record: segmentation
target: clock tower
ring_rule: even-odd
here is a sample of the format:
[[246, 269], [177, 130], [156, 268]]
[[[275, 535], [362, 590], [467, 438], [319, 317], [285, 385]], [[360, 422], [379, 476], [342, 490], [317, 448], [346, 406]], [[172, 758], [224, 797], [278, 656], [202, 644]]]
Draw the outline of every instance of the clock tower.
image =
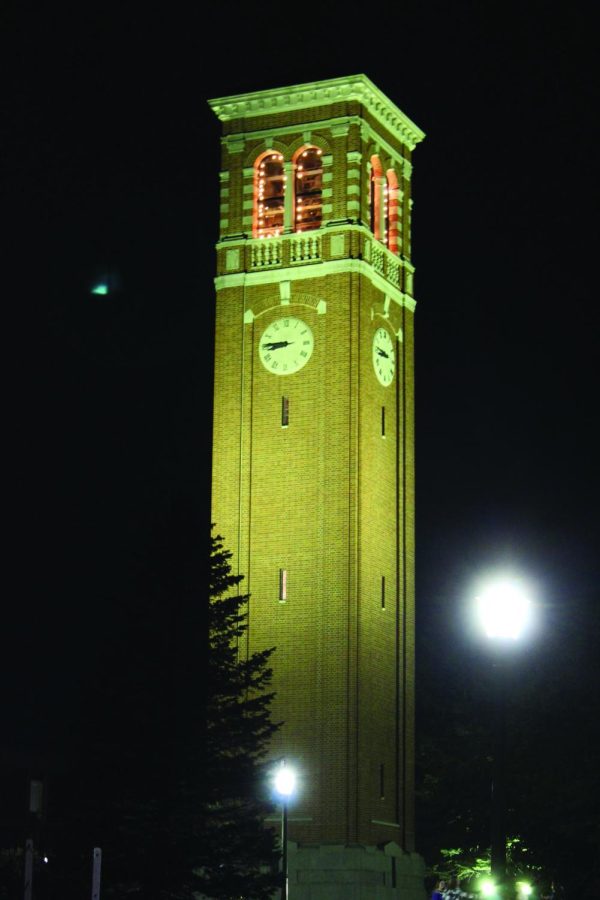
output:
[[300, 773], [300, 789], [289, 813], [289, 875], [291, 900], [423, 897], [422, 863], [414, 849], [414, 552], [413, 271], [410, 239], [412, 150], [424, 135], [364, 74], [211, 100], [210, 105], [223, 124], [219, 240], [217, 247], [215, 375], [212, 516], [251, 595], [244, 653], [275, 646], [273, 719], [284, 723], [271, 746], [273, 759], [284, 757]]

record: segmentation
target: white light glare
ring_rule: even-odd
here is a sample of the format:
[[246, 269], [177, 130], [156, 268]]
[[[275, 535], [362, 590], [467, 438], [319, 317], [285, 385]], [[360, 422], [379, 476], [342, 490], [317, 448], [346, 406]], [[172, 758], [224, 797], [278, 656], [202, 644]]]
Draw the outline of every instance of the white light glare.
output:
[[496, 886], [493, 881], [489, 879], [486, 879], [481, 882], [480, 887], [481, 892], [484, 897], [492, 897], [496, 892]]
[[479, 614], [484, 630], [488, 637], [495, 638], [507, 638], [516, 640], [520, 637], [529, 621], [531, 612], [530, 600], [522, 586], [514, 580], [506, 579], [489, 585], [477, 598]]
[[296, 774], [294, 770], [282, 764], [277, 770], [275, 777], [275, 786], [276, 790], [281, 796], [288, 797], [294, 792], [296, 783]]

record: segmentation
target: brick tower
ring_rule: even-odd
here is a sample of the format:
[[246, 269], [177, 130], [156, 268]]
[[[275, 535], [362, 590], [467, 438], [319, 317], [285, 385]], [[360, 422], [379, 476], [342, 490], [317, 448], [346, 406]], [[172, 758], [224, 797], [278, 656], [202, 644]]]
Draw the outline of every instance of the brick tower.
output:
[[251, 594], [246, 652], [274, 646], [274, 720], [285, 722], [272, 747], [273, 758], [283, 757], [301, 773], [301, 789], [290, 811], [290, 898], [328, 899], [422, 897], [422, 863], [414, 851], [414, 603], [413, 270], [410, 260], [412, 150], [424, 134], [363, 75], [210, 100], [210, 105], [223, 124], [219, 242], [217, 246], [213, 517]]

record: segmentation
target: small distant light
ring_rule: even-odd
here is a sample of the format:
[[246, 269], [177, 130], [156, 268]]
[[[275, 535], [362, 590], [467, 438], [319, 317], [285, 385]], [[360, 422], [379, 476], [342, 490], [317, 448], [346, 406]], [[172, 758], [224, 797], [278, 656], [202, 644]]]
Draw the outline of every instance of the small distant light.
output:
[[109, 292], [108, 285], [105, 283], [100, 283], [92, 288], [91, 293], [95, 295], [107, 295]]
[[496, 887], [493, 881], [486, 879], [481, 882], [480, 887], [481, 892], [484, 897], [491, 897], [495, 895], [496, 891]]
[[520, 897], [528, 897], [532, 894], [533, 890], [532, 885], [527, 882], [517, 882], [517, 886], [518, 892]]
[[43, 859], [44, 864], [47, 864], [49, 862], [49, 858], [46, 856], [44, 856]]

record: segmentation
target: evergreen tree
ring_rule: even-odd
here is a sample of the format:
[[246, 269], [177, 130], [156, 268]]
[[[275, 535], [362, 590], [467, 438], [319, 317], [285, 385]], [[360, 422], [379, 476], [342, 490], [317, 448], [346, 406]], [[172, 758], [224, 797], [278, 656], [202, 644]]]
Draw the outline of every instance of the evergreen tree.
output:
[[[138, 895], [164, 900], [190, 900], [197, 896], [228, 900], [270, 900], [279, 882], [279, 846], [274, 830], [265, 826], [265, 818], [273, 809], [268, 797], [266, 756], [270, 739], [278, 727], [270, 719], [272, 669], [268, 665], [273, 649], [248, 654], [239, 651], [246, 632], [248, 595], [240, 594], [237, 589], [244, 576], [231, 574], [231, 553], [224, 548], [221, 536], [211, 536], [210, 561], [208, 577], [208, 603], [198, 610], [198, 594], [192, 589], [183, 605], [187, 613], [179, 617], [177, 646], [185, 649], [175, 667], [174, 684], [178, 686], [174, 715], [177, 745], [174, 775], [166, 805], [169, 810], [159, 829], [152, 827], [143, 843], [144, 871], [137, 883]], [[153, 802], [149, 811], [140, 809], [146, 822], [155, 807]], [[195, 633], [200, 623], [204, 626], [201, 634]]]
[[121, 630], [123, 647], [111, 645], [111, 667], [90, 711], [92, 737], [85, 743], [80, 764], [57, 793], [63, 808], [54, 810], [51, 843], [53, 889], [69, 900], [89, 888], [92, 846], [103, 848], [102, 893], [107, 899], [190, 900], [199, 896], [224, 900], [268, 900], [280, 884], [278, 835], [264, 824], [270, 811], [266, 758], [269, 740], [277, 729], [270, 719], [271, 649], [249, 655], [238, 651], [247, 629], [247, 597], [236, 590], [243, 577], [231, 575], [230, 556], [219, 537], [212, 537], [208, 573], [189, 535], [197, 532], [187, 520], [181, 528], [171, 523], [168, 542], [161, 533], [160, 548], [144, 566], [144, 602], [129, 631]]
[[231, 553], [225, 549], [221, 538], [212, 536], [211, 543], [208, 625], [208, 643], [206, 709], [206, 727], [203, 757], [204, 767], [204, 793], [198, 861], [195, 871], [198, 881], [197, 887], [206, 897], [255, 899], [270, 898], [279, 881], [277, 871], [279, 856], [277, 836], [273, 830], [265, 827], [264, 819], [271, 810], [264, 783], [266, 773], [264, 765], [269, 741], [279, 726], [271, 722], [270, 709], [273, 694], [267, 692], [272, 676], [268, 663], [273, 649], [247, 654], [237, 652], [247, 629], [246, 596], [235, 590], [244, 577], [231, 574]]

